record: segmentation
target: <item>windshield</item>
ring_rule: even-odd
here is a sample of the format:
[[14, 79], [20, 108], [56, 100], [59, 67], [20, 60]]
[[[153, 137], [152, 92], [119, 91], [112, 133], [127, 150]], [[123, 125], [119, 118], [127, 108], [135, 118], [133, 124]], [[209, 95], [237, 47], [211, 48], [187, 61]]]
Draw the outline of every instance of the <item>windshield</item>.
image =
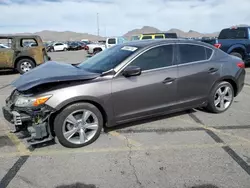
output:
[[138, 50], [138, 47], [127, 46], [121, 45], [116, 45], [112, 47], [107, 49], [106, 49], [103, 51], [85, 61], [81, 63], [78, 67], [83, 69], [89, 71], [89, 72], [102, 73], [114, 68], [121, 63], [121, 62], [134, 53]]

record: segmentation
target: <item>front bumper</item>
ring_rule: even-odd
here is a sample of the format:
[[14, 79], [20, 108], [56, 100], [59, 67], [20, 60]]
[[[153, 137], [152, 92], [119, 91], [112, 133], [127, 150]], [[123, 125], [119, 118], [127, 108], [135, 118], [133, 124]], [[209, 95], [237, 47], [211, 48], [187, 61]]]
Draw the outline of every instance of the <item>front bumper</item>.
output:
[[7, 107], [2, 107], [2, 111], [5, 119], [9, 122], [15, 125], [19, 126], [23, 124], [23, 123], [30, 122], [32, 120], [31, 116], [30, 116], [26, 114], [20, 113], [16, 111], [12, 111]]

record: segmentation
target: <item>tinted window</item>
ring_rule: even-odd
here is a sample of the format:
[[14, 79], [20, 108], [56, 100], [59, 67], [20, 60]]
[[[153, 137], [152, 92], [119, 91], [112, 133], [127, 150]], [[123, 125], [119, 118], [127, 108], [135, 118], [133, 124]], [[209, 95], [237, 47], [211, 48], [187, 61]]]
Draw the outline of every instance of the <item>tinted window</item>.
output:
[[23, 47], [27, 47], [31, 45], [29, 44], [35, 44], [33, 45], [38, 46], [38, 44], [36, 40], [34, 39], [21, 39], [20, 42], [21, 43], [20, 46]]
[[130, 65], [138, 66], [143, 70], [147, 70], [165, 67], [170, 66], [173, 64], [173, 45], [166, 45], [164, 46], [156, 47], [145, 52], [133, 61]]
[[179, 44], [178, 47], [179, 45], [180, 64], [183, 64], [191, 62], [206, 60], [207, 59], [206, 54], [205, 47], [196, 45], [186, 44]]
[[237, 29], [223, 29], [220, 33], [218, 39], [247, 39], [248, 37], [247, 33], [247, 29], [243, 28], [239, 28]]
[[156, 34], [155, 39], [161, 39], [165, 37], [162, 35], [157, 35]]
[[142, 39], [152, 39], [152, 36], [143, 36]]
[[209, 48], [205, 48], [206, 50], [206, 55], [207, 59], [211, 59], [210, 58], [212, 54], [213, 50]]
[[116, 39], [115, 38], [112, 38], [108, 39], [108, 44], [116, 44]]
[[175, 33], [166, 33], [165, 36], [165, 38], [177, 38], [177, 34]]

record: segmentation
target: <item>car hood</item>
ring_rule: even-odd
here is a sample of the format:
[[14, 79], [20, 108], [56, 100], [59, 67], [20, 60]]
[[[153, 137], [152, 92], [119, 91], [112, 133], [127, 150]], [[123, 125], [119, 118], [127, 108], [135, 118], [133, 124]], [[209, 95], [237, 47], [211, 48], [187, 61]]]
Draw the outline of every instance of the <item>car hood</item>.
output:
[[19, 91], [24, 91], [32, 88], [39, 85], [47, 83], [52, 83], [66, 81], [70, 81], [87, 80], [96, 78], [100, 76], [100, 75], [101, 74], [88, 72], [82, 69], [66, 63], [60, 63], [52, 61], [49, 61], [37, 67], [22, 75], [16, 80], [11, 84]]

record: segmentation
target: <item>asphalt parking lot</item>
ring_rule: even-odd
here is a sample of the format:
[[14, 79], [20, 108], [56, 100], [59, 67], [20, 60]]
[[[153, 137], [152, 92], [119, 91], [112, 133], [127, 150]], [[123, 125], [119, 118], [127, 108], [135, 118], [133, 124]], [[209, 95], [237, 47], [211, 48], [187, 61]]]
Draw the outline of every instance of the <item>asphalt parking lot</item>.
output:
[[[77, 149], [66, 149], [56, 142], [48, 145], [34, 148], [28, 146], [26, 142], [9, 132], [13, 127], [3, 120], [2, 112], [0, 112], [0, 188], [6, 187], [15, 188], [72, 188], [76, 187], [83, 188], [162, 188], [250, 188], [250, 69], [248, 67], [245, 88], [235, 99], [233, 104], [229, 110], [222, 114], [212, 114], [196, 109], [153, 119], [149, 119], [124, 125], [111, 130], [105, 130], [96, 142], [86, 147]], [[74, 52], [55, 52], [50, 54], [53, 60], [71, 63], [82, 62], [86, 57], [85, 51], [76, 51]], [[20, 75], [5, 71], [0, 73], [0, 106], [13, 88], [8, 84]]]

